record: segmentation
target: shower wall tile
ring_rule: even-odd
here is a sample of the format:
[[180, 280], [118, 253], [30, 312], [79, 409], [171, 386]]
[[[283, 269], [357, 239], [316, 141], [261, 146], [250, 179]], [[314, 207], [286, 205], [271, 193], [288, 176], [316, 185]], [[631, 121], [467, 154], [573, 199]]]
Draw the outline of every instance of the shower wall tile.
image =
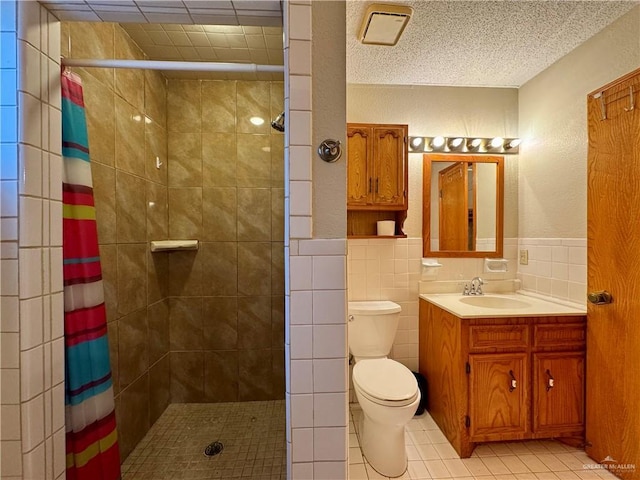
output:
[[234, 241], [237, 237], [237, 233], [238, 213], [238, 208], [237, 189], [232, 187], [203, 188], [203, 235], [202, 239], [205, 241]]
[[204, 399], [204, 352], [180, 352], [172, 351], [170, 355], [171, 369], [171, 402], [178, 403], [202, 402]]
[[284, 188], [272, 188], [271, 191], [272, 198], [271, 199], [271, 241], [283, 242], [284, 238]]
[[269, 187], [271, 184], [271, 174], [270, 135], [237, 134], [237, 185], [241, 187]]
[[277, 188], [284, 188], [284, 136], [274, 134], [270, 136], [271, 147], [270, 145], [271, 165], [271, 186]]
[[101, 244], [99, 247], [101, 262], [106, 314], [107, 321], [112, 322], [118, 318], [118, 296], [117, 260], [118, 256], [116, 244]]
[[203, 301], [202, 297], [181, 297], [181, 298], [170, 298], [170, 347], [171, 351], [191, 351], [203, 349]]
[[[168, 193], [166, 187], [158, 184], [147, 181], [146, 184], [146, 241], [157, 240], [164, 240], [169, 238], [168, 225]], [[140, 191], [137, 195], [140, 196]]]
[[[269, 82], [253, 81], [248, 82], [244, 81], [237, 81], [237, 101], [236, 128], [238, 133], [263, 134], [269, 134], [270, 126], [270, 89]], [[257, 119], [262, 120], [261, 124]]]
[[170, 350], [170, 309], [169, 298], [164, 299], [147, 307], [148, 323], [149, 327], [148, 336], [149, 364], [152, 365], [166, 355]]
[[[270, 82], [270, 118], [274, 118], [282, 112], [284, 111], [284, 100], [285, 96], [284, 91], [284, 82]], [[276, 137], [284, 137], [284, 134], [280, 132], [274, 131]]]
[[121, 393], [120, 398], [117, 420], [118, 428], [118, 439], [121, 458], [126, 458], [144, 436], [150, 427], [149, 413], [149, 375], [145, 374], [129, 387]]
[[168, 182], [168, 165], [167, 134], [166, 129], [156, 122], [151, 120], [151, 123], [145, 123], [145, 179], [167, 186]]
[[238, 346], [238, 297], [205, 297], [203, 300], [203, 310], [204, 350], [236, 350]]
[[148, 370], [149, 364], [148, 337], [148, 322], [147, 309], [143, 308], [121, 318], [118, 321], [118, 343], [119, 375], [120, 387], [122, 391]]
[[202, 133], [235, 133], [236, 129], [236, 82], [222, 81], [203, 81], [201, 86], [202, 98]]
[[223, 295], [237, 295], [238, 291], [238, 251], [239, 245], [235, 242], [207, 242], [202, 244], [201, 252], [202, 262], [202, 267], [206, 274], [206, 281], [203, 282], [202, 289], [202, 294], [206, 296]]
[[167, 127], [169, 132], [184, 133], [202, 133], [200, 80], [173, 80], [169, 82], [167, 94]]
[[284, 253], [284, 242], [271, 242], [271, 291], [272, 295], [285, 295], [285, 284]]
[[145, 197], [143, 193], [146, 189], [145, 182], [142, 178], [129, 174], [119, 170], [116, 174], [116, 199], [117, 231], [117, 242], [122, 243], [145, 242], [147, 238], [146, 211]]
[[243, 350], [239, 356], [239, 401], [258, 400], [267, 400], [273, 398], [272, 363], [272, 352], [270, 348], [269, 349], [251, 350]]
[[253, 296], [251, 297], [238, 297], [238, 349], [243, 350], [258, 349], [271, 347], [271, 296]]
[[[115, 58], [114, 35], [114, 24], [107, 23], [79, 22], [72, 22], [68, 24], [69, 26], [69, 33], [71, 40], [68, 44], [69, 50], [68, 55], [74, 58], [102, 58], [106, 59]], [[110, 90], [114, 89], [115, 82], [114, 69], [93, 69], [93, 75], [108, 86]]]
[[163, 75], [156, 71], [144, 70], [145, 80], [144, 94], [145, 108], [145, 114], [161, 127], [166, 130], [167, 119], [166, 80]]
[[166, 299], [169, 295], [170, 257], [165, 253], [152, 253], [148, 251], [147, 276], [148, 281], [147, 288], [147, 304], [150, 305], [162, 299]]
[[267, 241], [271, 240], [271, 193], [270, 189], [264, 188], [237, 188], [237, 227], [238, 241]]
[[[115, 86], [116, 93], [137, 109], [141, 111], [145, 109], [144, 97], [145, 91], [144, 86], [145, 76], [143, 70], [131, 69], [115, 69]], [[114, 44], [115, 58], [120, 59], [129, 59], [144, 60], [144, 54], [122, 29], [119, 25], [115, 26]]]
[[115, 94], [107, 85], [101, 82], [86, 69], [79, 69], [78, 74], [82, 77], [84, 98], [86, 107], [87, 126], [90, 145], [90, 149], [92, 162], [96, 162], [110, 166], [115, 166], [116, 135], [115, 107]]
[[174, 252], [169, 254], [169, 267], [170, 271], [169, 284], [169, 292], [170, 296], [203, 296], [203, 291], [202, 262], [201, 257], [204, 244], [202, 244], [199, 251]]
[[271, 342], [272, 348], [283, 350], [285, 343], [285, 299], [283, 295], [272, 295], [271, 300]]
[[175, 239], [197, 239], [202, 237], [202, 188], [196, 187], [194, 188], [169, 188], [169, 237]]
[[203, 168], [202, 155], [202, 135], [199, 133], [181, 133], [169, 136], [168, 143], [169, 160], [168, 177], [168, 183], [170, 187], [202, 187], [203, 184], [202, 179]]
[[265, 242], [238, 242], [238, 294], [247, 296], [260, 295], [267, 295], [271, 294], [271, 243]]
[[130, 173], [143, 177], [145, 173], [144, 158], [144, 138], [145, 124], [143, 114], [120, 97], [116, 95], [115, 105], [116, 143], [115, 149], [116, 159], [116, 167]]
[[150, 367], [149, 372], [149, 420], [151, 426], [159, 418], [170, 403], [171, 372], [170, 355], [165, 354], [162, 358]]
[[237, 153], [236, 142], [237, 138], [235, 133], [204, 133], [202, 136], [202, 152], [203, 172], [202, 181], [204, 187], [215, 187], [236, 186], [237, 182]]
[[118, 311], [119, 315], [126, 315], [147, 306], [146, 288], [147, 282], [147, 259], [146, 252], [148, 248], [146, 244], [117, 244], [117, 285]]
[[239, 360], [240, 353], [236, 350], [229, 350], [225, 351], [206, 351], [204, 354], [204, 387], [205, 401], [212, 402], [232, 402], [238, 400], [238, 370]]

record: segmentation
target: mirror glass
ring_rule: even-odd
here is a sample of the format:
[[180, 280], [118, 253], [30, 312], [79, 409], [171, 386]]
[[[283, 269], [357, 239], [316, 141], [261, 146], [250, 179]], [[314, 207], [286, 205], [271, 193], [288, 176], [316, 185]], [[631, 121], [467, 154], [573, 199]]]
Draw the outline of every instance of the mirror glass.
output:
[[441, 154], [425, 154], [423, 168], [423, 256], [458, 257], [502, 257], [503, 207], [503, 184], [504, 168], [503, 157], [493, 156], [453, 155]]

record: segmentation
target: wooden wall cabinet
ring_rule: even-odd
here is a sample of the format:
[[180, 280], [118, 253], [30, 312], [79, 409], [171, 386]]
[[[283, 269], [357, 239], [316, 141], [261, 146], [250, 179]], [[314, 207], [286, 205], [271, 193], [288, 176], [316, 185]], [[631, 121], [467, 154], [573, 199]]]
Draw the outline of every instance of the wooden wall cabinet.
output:
[[408, 125], [366, 124], [348, 124], [347, 129], [348, 173], [347, 199], [348, 219], [348, 237], [376, 237], [377, 220], [396, 220], [396, 236], [405, 236], [402, 230], [408, 206]]
[[431, 415], [461, 457], [470, 457], [476, 443], [483, 442], [545, 438], [584, 439], [584, 411], [586, 316], [484, 318], [462, 319], [426, 301], [420, 299], [420, 350], [419, 369], [426, 377], [429, 384], [429, 402]]

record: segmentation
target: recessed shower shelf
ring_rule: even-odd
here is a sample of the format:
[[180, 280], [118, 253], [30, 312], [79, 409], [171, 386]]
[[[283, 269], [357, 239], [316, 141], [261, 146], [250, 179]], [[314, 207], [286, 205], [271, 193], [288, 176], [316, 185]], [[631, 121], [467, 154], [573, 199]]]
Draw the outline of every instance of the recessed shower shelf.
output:
[[164, 240], [162, 241], [150, 241], [150, 248], [151, 252], [175, 251], [194, 250], [198, 250], [199, 246], [199, 240]]

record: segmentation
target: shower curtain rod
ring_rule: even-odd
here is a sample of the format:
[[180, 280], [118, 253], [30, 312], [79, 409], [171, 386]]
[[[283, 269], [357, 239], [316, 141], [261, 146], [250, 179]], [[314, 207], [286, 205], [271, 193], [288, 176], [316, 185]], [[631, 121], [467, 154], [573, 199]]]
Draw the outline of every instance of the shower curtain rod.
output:
[[62, 65], [70, 67], [120, 68], [183, 71], [222, 72], [253, 73], [284, 73], [284, 65], [266, 65], [235, 63], [209, 62], [169, 61], [141, 60], [99, 59], [84, 59], [62, 58]]

